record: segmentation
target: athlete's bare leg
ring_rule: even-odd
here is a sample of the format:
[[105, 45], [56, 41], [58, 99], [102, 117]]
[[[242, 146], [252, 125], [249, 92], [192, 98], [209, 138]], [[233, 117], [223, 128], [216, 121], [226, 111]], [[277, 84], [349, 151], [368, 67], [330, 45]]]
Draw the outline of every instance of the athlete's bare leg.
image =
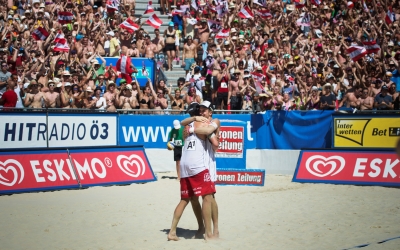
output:
[[218, 207], [215, 198], [214, 194], [213, 196], [213, 201], [211, 205], [211, 211], [213, 226], [213, 235], [215, 238], [219, 238], [218, 218]]
[[204, 218], [205, 232], [205, 240], [209, 240], [214, 239], [214, 237], [212, 231], [211, 212], [212, 205], [213, 201], [213, 197], [212, 194], [208, 194], [203, 196], [202, 210], [203, 220]]
[[167, 237], [169, 241], [170, 240], [178, 241], [179, 239], [176, 234], [176, 229], [179, 221], [182, 215], [184, 210], [189, 202], [189, 199], [181, 199], [174, 212], [174, 213], [173, 219], [170, 231]]
[[177, 176], [177, 180], [180, 181], [180, 161], [176, 161], [176, 166]]
[[193, 238], [198, 239], [202, 239], [205, 232], [205, 231], [202, 214], [202, 210], [201, 206], [199, 202], [199, 197], [195, 196], [192, 196], [190, 202], [191, 200], [192, 207], [198, 223], [198, 230]]

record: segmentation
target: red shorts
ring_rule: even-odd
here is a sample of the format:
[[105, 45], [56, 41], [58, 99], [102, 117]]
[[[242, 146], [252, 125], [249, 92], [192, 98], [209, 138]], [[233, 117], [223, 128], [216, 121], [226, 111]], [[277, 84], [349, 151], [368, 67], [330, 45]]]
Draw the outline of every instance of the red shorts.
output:
[[125, 79], [127, 84], [131, 84], [132, 80], [131, 75], [123, 73], [121, 73], [121, 78]]
[[215, 188], [215, 184], [211, 181], [211, 179], [208, 168], [205, 170], [193, 176], [188, 177], [180, 179], [181, 193], [181, 199], [185, 199], [189, 198], [193, 196], [201, 196], [209, 194], [212, 194], [216, 192]]

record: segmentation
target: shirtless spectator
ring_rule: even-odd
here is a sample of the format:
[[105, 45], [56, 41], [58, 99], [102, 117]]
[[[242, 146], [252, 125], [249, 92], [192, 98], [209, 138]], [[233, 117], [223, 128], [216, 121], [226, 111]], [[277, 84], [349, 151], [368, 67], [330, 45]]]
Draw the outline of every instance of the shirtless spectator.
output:
[[43, 107], [43, 103], [44, 93], [39, 91], [39, 87], [37, 82], [36, 80], [32, 80], [30, 83], [29, 88], [30, 89], [29, 93], [27, 93], [25, 98], [24, 101], [24, 105], [25, 107], [34, 108], [41, 108]]
[[361, 97], [359, 98], [360, 106], [360, 110], [372, 110], [374, 106], [374, 98], [370, 96], [369, 97], [369, 92], [367, 88], [363, 88], [362, 91]]
[[119, 108], [125, 110], [131, 110], [136, 108], [137, 106], [137, 99], [132, 94], [132, 85], [127, 85], [122, 91], [121, 89], [121, 94], [119, 98]]
[[[159, 110], [163, 110], [167, 108], [168, 106], [168, 101], [165, 97], [164, 92], [163, 90], [157, 88], [155, 91], [151, 82], [151, 81], [148, 77], [148, 86], [149, 86], [153, 96], [154, 109]], [[164, 114], [164, 112], [155, 112], [155, 114]], [[165, 90], [168, 92], [168, 89]]]
[[60, 104], [60, 100], [59, 93], [55, 92], [55, 84], [53, 80], [49, 80], [48, 85], [49, 91], [44, 94], [44, 99], [46, 107], [47, 108], [54, 108], [59, 107]]
[[153, 59], [158, 52], [158, 48], [156, 44], [153, 44], [151, 40], [149, 35], [146, 35], [144, 36], [145, 40], [145, 57], [147, 58], [151, 58]]
[[187, 75], [189, 71], [191, 66], [195, 63], [195, 59], [197, 55], [197, 48], [195, 44], [193, 44], [193, 40], [191, 36], [186, 37], [187, 41], [184, 45], [183, 50], [183, 61], [182, 65], [184, 68], [186, 72]]
[[116, 110], [116, 104], [118, 101], [117, 99], [119, 94], [117, 88], [116, 90], [116, 85], [113, 81], [109, 81], [107, 88], [107, 92], [102, 96], [106, 99], [107, 106], [106, 110], [108, 111], [106, 112], [115, 112]]
[[358, 86], [356, 86], [353, 88], [354, 92], [348, 92], [344, 97], [339, 106], [342, 107], [340, 106], [346, 105], [347, 108], [355, 108], [359, 109], [361, 104], [360, 99], [358, 98], [362, 97], [362, 87]]

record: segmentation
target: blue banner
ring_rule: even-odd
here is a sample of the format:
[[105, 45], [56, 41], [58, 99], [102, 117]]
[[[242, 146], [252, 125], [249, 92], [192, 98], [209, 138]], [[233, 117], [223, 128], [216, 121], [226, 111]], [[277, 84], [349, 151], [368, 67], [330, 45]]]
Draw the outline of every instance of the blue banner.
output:
[[[139, 82], [140, 86], [145, 86], [147, 82], [147, 77], [149, 77], [153, 83], [154, 85], [155, 76], [156, 64], [154, 60], [149, 58], [131, 58], [131, 61], [133, 65], [137, 68], [138, 72], [134, 74]], [[117, 57], [104, 57], [106, 64], [107, 67], [112, 66], [117, 73], [116, 66], [117, 62], [119, 58]], [[121, 79], [121, 78], [116, 79], [116, 83], [119, 87], [119, 83]], [[102, 63], [101, 59], [97, 57], [98, 63]]]
[[258, 116], [259, 119], [255, 119], [257, 122], [252, 125], [256, 127], [257, 133], [257, 144], [256, 148], [261, 149], [292, 149], [315, 148], [331, 148], [332, 122], [332, 114], [334, 111], [319, 110], [321, 111], [311, 111], [307, 112], [295, 111], [268, 111], [262, 116]]

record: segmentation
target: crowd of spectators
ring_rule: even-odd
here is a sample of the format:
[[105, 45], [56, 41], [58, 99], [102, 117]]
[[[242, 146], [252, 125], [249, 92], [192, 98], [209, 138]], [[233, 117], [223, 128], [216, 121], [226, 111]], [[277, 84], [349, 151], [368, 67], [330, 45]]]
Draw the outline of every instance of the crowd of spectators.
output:
[[[129, 0], [74, 0], [70, 1], [50, 0], [9, 0], [0, 2], [0, 62], [0, 105], [7, 107], [100, 109], [112, 112], [118, 109], [135, 110], [139, 113], [146, 113], [153, 108], [159, 113], [166, 109], [179, 114], [189, 103], [209, 100], [219, 110], [263, 112], [267, 110], [301, 110], [340, 109], [352, 111], [359, 110], [380, 110], [399, 109], [400, 73], [400, 6], [398, 1], [366, 0], [353, 1], [333, 0], [292, 0], [279, 1], [253, 0], [160, 0], [161, 8], [154, 13], [170, 14], [169, 26], [164, 30], [155, 29], [153, 38], [143, 27], [146, 23], [145, 18], [135, 14], [135, 0]], [[145, 86], [140, 86], [135, 76], [138, 71], [133, 67], [132, 77], [125, 77], [117, 83], [118, 73], [103, 57], [123, 57], [167, 58], [165, 63], [157, 66], [164, 70], [173, 70], [173, 63], [180, 63], [186, 72], [178, 81], [176, 86], [165, 79], [149, 80]], [[128, 19], [140, 27], [133, 32], [119, 25]], [[72, 20], [59, 22], [60, 13], [71, 13]], [[60, 45], [59, 37], [67, 42]]]

